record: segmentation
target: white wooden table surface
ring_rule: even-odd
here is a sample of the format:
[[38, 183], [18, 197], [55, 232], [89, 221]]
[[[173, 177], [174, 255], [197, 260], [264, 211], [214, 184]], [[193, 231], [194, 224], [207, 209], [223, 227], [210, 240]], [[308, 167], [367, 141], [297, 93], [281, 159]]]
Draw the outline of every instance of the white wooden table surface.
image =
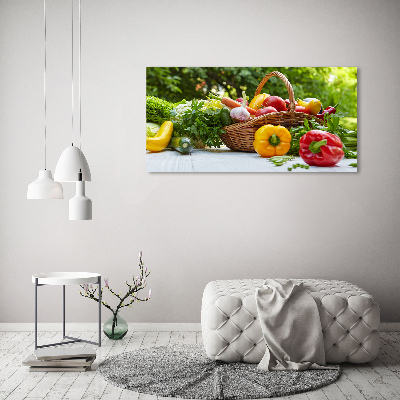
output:
[[[148, 172], [289, 172], [287, 167], [292, 167], [295, 163], [305, 164], [305, 162], [299, 157], [285, 163], [281, 166], [277, 167], [267, 159], [261, 157], [256, 153], [237, 152], [226, 148], [215, 149], [194, 149], [190, 155], [183, 155], [176, 151], [168, 149], [158, 153], [153, 153], [147, 152], [146, 159], [146, 168]], [[292, 169], [291, 173], [316, 172], [357, 172], [357, 167], [352, 167], [348, 164], [357, 163], [357, 159], [344, 159], [333, 167], [309, 167], [309, 169], [301, 168]]]

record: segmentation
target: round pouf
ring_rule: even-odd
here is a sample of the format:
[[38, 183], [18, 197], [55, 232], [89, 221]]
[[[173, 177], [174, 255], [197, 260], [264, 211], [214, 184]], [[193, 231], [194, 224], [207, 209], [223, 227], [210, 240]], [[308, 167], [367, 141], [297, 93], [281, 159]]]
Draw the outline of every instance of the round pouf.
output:
[[100, 364], [98, 370], [101, 377], [119, 387], [143, 393], [167, 397], [177, 397], [191, 399], [246, 399], [264, 398], [288, 395], [316, 389], [334, 382], [340, 375], [339, 369], [293, 371], [257, 371], [257, 364], [239, 363], [226, 363], [210, 360], [206, 355], [201, 345], [171, 345], [133, 351], [108, 358]]

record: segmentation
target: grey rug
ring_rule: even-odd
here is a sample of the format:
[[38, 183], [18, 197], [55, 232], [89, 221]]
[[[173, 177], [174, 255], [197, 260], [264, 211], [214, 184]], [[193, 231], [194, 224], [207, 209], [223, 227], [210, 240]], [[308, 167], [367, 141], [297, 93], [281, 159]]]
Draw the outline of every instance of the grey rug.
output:
[[257, 364], [237, 363], [225, 363], [208, 359], [201, 345], [171, 345], [133, 351], [108, 358], [99, 365], [98, 371], [102, 378], [116, 386], [143, 393], [167, 397], [178, 397], [190, 399], [254, 399], [288, 395], [316, 389], [334, 382], [341, 375], [339, 370], [274, 371], [257, 371]]

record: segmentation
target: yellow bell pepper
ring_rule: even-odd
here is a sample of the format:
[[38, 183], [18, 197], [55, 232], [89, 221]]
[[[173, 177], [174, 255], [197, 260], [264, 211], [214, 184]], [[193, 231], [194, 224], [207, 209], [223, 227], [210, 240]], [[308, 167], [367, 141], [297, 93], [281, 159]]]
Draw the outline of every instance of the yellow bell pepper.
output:
[[308, 102], [304, 102], [303, 100], [298, 100], [297, 103], [300, 106], [305, 107], [308, 112], [312, 115], [316, 115], [320, 112], [321, 108], [321, 101], [317, 99], [313, 99]]
[[170, 121], [165, 121], [161, 126], [158, 132], [155, 137], [146, 137], [146, 149], [152, 152], [159, 152], [165, 149], [168, 145], [171, 139], [173, 130], [173, 123]]
[[281, 126], [276, 126], [269, 124], [261, 127], [255, 132], [255, 139], [253, 143], [254, 148], [261, 157], [265, 157], [269, 158], [273, 156], [281, 156], [286, 154], [290, 150], [291, 134], [285, 127]]
[[254, 97], [251, 101], [249, 105], [249, 108], [251, 108], [255, 110], [257, 110], [261, 108], [263, 103], [266, 98], [270, 96], [269, 94], [263, 93]]

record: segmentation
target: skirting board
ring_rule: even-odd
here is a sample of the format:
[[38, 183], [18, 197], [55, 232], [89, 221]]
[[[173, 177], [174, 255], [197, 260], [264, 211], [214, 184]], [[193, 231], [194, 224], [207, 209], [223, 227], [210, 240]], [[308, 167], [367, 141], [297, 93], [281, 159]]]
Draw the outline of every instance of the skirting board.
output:
[[400, 323], [381, 323], [380, 328], [381, 331], [389, 332], [393, 331], [394, 332], [399, 332], [400, 330]]
[[[201, 323], [128, 323], [129, 331], [135, 331], [139, 332], [148, 331], [165, 331], [169, 332], [176, 331], [201, 331]], [[66, 331], [75, 332], [96, 332], [98, 328], [98, 323], [66, 323]], [[34, 331], [34, 323], [0, 323], [0, 331]], [[62, 331], [62, 323], [38, 323], [38, 331]]]
[[[176, 331], [201, 331], [201, 323], [128, 323], [129, 331], [156, 331], [160, 332], [165, 331], [169, 332]], [[77, 332], [93, 332], [97, 331], [98, 323], [66, 323], [66, 331]], [[34, 323], [0, 323], [0, 331], [34, 331]], [[38, 323], [38, 331], [62, 331], [62, 323]], [[381, 323], [380, 330], [388, 332], [393, 331], [395, 332], [400, 331], [400, 323]]]

